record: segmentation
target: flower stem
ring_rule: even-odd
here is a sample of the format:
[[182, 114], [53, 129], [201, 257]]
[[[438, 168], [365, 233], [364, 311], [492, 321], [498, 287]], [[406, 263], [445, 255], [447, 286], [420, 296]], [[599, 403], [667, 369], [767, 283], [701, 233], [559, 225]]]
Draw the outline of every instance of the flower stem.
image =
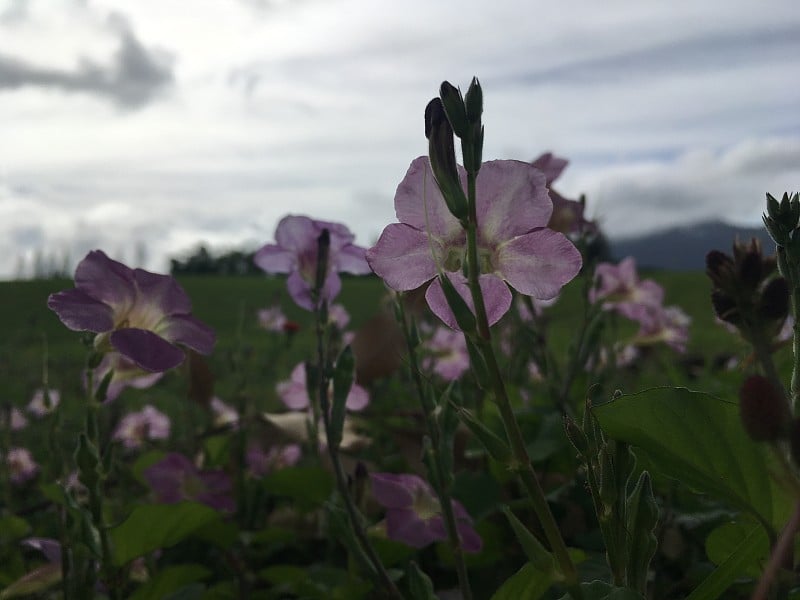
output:
[[458, 533], [456, 521], [442, 457], [442, 452], [451, 451], [441, 447], [441, 437], [438, 425], [434, 417], [435, 407], [427, 393], [421, 377], [416, 351], [410, 335], [409, 325], [403, 305], [398, 301], [397, 306], [408, 351], [409, 367], [422, 407], [428, 431], [433, 447], [433, 461], [436, 471], [434, 475], [435, 483], [434, 487], [442, 510], [446, 530], [449, 542], [453, 550], [454, 560], [463, 600], [471, 600], [473, 596], [465, 563], [463, 550]]
[[793, 368], [791, 382], [791, 405], [793, 414], [797, 416], [800, 411], [800, 283], [794, 277], [792, 282], [791, 303], [791, 310], [794, 321], [793, 328]]
[[529, 495], [565, 581], [567, 587], [577, 600], [582, 597], [575, 567], [550, 509], [530, 460], [522, 433], [513, 411], [501, 372], [492, 345], [491, 334], [485, 305], [479, 283], [479, 267], [477, 241], [476, 180], [475, 173], [468, 173], [467, 178], [469, 214], [466, 234], [467, 240], [468, 280], [477, 320], [477, 336], [476, 343], [488, 367], [494, 398], [500, 413], [508, 439], [510, 443], [515, 463], [513, 467]]

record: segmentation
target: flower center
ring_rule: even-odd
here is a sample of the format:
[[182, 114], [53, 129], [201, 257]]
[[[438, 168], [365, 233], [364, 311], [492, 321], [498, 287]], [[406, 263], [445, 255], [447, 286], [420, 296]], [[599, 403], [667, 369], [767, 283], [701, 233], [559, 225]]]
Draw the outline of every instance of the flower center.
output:
[[422, 490], [417, 490], [414, 497], [412, 508], [416, 515], [422, 520], [426, 521], [441, 514], [441, 507], [438, 499]]

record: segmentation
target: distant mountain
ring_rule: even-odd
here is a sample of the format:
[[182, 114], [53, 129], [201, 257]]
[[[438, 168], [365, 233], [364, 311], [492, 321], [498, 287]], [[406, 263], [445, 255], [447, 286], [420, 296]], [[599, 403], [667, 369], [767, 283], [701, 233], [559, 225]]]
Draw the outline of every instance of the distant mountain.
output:
[[718, 249], [730, 255], [733, 242], [737, 238], [744, 241], [757, 237], [768, 255], [774, 253], [774, 243], [764, 228], [749, 228], [739, 227], [719, 222], [706, 222], [691, 225], [669, 228], [638, 237], [614, 240], [610, 241], [611, 254], [616, 260], [632, 255], [636, 260], [637, 266], [644, 267], [686, 271], [691, 270], [703, 270], [705, 266], [705, 256], [711, 249]]

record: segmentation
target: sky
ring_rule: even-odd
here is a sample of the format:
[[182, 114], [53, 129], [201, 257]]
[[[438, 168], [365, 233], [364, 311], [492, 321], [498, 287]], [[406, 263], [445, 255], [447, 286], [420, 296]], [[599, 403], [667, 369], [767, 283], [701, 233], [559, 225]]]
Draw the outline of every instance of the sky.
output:
[[484, 89], [485, 159], [531, 160], [547, 150], [571, 160], [555, 188], [567, 198], [586, 193], [588, 211], [612, 238], [635, 236], [666, 227], [714, 219], [749, 225], [759, 224], [766, 194], [800, 190], [800, 7], [795, 0], [620, 1], [433, 0], [0, 0], [0, 278], [30, 275], [37, 257], [71, 268], [89, 249], [100, 248], [125, 263], [160, 271], [202, 243], [216, 250], [255, 248], [272, 240], [277, 221], [288, 213], [347, 223], [361, 245], [369, 246], [394, 218], [393, 194], [413, 158], [426, 153], [423, 110], [445, 79], [465, 90], [475, 75]]

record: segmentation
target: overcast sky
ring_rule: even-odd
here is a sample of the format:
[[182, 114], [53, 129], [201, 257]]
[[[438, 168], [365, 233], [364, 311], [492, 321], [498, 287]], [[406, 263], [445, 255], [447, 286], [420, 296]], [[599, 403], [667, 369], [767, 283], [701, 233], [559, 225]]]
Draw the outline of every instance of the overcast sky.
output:
[[484, 87], [486, 139], [484, 158], [532, 159], [548, 149], [572, 161], [556, 188], [565, 196], [587, 193], [589, 210], [612, 236], [628, 236], [662, 227], [719, 217], [734, 223], [758, 224], [767, 190], [776, 195], [800, 188], [800, 10], [797, 0], [546, 1], [516, 0], [0, 0], [0, 277], [12, 277], [39, 252], [77, 260], [90, 248], [102, 248], [117, 258], [156, 270], [168, 269], [167, 259], [204, 242], [215, 248], [252, 247], [271, 241], [277, 220], [288, 212], [345, 222], [367, 246], [394, 217], [393, 194], [413, 158], [426, 152], [422, 114], [444, 78], [465, 89], [474, 74]]

